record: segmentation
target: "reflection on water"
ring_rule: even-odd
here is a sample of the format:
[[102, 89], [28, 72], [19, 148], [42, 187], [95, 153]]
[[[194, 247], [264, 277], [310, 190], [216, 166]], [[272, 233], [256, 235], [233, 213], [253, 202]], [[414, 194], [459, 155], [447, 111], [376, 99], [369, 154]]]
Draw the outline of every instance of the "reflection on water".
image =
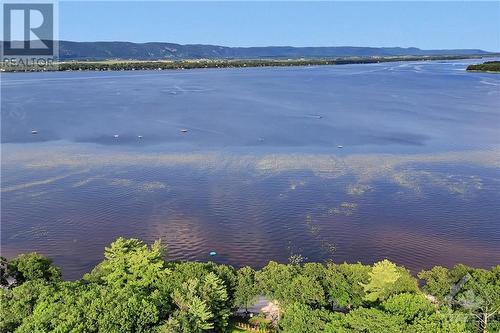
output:
[[332, 155], [277, 155], [267, 156], [212, 153], [182, 154], [90, 153], [83, 149], [79, 151], [65, 147], [45, 147], [44, 151], [25, 149], [10, 152], [11, 147], [6, 148], [3, 163], [2, 212], [2, 232], [3, 252], [8, 255], [27, 250], [40, 250], [55, 258], [69, 277], [77, 277], [100, 259], [102, 247], [120, 235], [143, 238], [149, 242], [162, 237], [169, 245], [169, 256], [174, 259], [206, 260], [211, 249], [218, 249], [217, 261], [239, 265], [248, 264], [259, 266], [271, 258], [286, 261], [291, 252], [300, 253], [311, 260], [361, 261], [368, 262], [388, 257], [415, 270], [435, 264], [449, 265], [458, 261], [480, 266], [494, 265], [500, 258], [500, 235], [498, 222], [500, 187], [498, 151], [403, 156], [393, 155], [355, 155], [344, 157]]
[[273, 69], [175, 71], [166, 73], [56, 73], [2, 75], [2, 146], [1, 227], [2, 255], [9, 256], [35, 249], [53, 257], [68, 278], [76, 278], [102, 259], [102, 248], [118, 236], [137, 237], [150, 241], [161, 237], [169, 246], [170, 259], [208, 260], [211, 249], [217, 250], [216, 262], [260, 266], [271, 259], [285, 261], [293, 253], [299, 253], [311, 260], [362, 261], [367, 263], [387, 257], [414, 270], [435, 265], [450, 265], [460, 262], [482, 267], [500, 263], [500, 195], [499, 76], [462, 72], [465, 63], [444, 62]]

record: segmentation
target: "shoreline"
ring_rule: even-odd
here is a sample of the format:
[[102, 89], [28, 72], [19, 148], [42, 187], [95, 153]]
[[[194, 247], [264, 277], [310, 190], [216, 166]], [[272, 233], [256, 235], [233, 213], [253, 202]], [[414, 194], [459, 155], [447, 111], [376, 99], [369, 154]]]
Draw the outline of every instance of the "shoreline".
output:
[[500, 72], [500, 61], [487, 61], [481, 64], [472, 64], [470, 65], [465, 69], [469, 72], [478, 72], [482, 73], [499, 74]]
[[495, 74], [500, 74], [500, 71], [483, 70], [465, 70], [468, 72], [482, 73]]
[[473, 56], [464, 55], [462, 56], [412, 56], [368, 57], [346, 57], [340, 58], [292, 59], [281, 60], [271, 59], [203, 59], [181, 60], [126, 60], [72, 61], [56, 63], [53, 67], [12, 67], [0, 66], [0, 72], [4, 73], [23, 72], [52, 72], [75, 71], [124, 71], [147, 70], [178, 70], [212, 68], [245, 68], [268, 67], [293, 67], [338, 65], [361, 64], [370, 64], [396, 62], [427, 61], [452, 60], [480, 59], [489, 58], [481, 55]]

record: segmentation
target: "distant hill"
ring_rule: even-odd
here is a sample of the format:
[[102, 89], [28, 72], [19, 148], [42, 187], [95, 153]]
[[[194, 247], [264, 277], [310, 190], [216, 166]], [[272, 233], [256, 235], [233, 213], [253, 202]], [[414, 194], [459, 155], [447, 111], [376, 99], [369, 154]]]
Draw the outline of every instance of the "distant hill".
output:
[[477, 49], [424, 50], [417, 48], [383, 47], [379, 48], [373, 47], [353, 47], [349, 46], [333, 47], [292, 47], [288, 46], [250, 47], [228, 47], [212, 45], [200, 45], [196, 44], [186, 45], [159, 42], [143, 43], [119, 42], [82, 42], [60, 41], [59, 46], [59, 52], [61, 60], [73, 60], [132, 59], [143, 60], [178, 59], [246, 59], [269, 58], [319, 58], [389, 56], [421, 56], [444, 55], [486, 55], [490, 53]]

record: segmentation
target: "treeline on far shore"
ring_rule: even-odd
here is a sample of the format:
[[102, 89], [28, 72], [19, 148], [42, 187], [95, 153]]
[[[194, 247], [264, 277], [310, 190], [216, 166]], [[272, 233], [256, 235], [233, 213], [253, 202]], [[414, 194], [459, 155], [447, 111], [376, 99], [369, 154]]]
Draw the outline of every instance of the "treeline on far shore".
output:
[[481, 64], [473, 64], [468, 66], [467, 69], [469, 71], [473, 71], [492, 72], [496, 72], [500, 73], [500, 61], [488, 61]]
[[[352, 333], [491, 333], [500, 331], [500, 264], [488, 270], [474, 268], [459, 264], [450, 269], [438, 266], [422, 271], [415, 277], [406, 269], [387, 260], [370, 265], [326, 262], [322, 263], [306, 262], [300, 254], [291, 256], [287, 265], [271, 261], [259, 271], [247, 266], [239, 269], [211, 262], [177, 262], [165, 260], [165, 248], [159, 241], [150, 246], [139, 240], [119, 238], [105, 249], [104, 260], [78, 281], [64, 281], [59, 270], [50, 260], [37, 253], [22, 254], [11, 260], [2, 259], [0, 267], [0, 332], [35, 333], [40, 332], [104, 332], [108, 333], [141, 332], [173, 333], [242, 332], [250, 327], [250, 331], [301, 333], [305, 332]], [[265, 310], [250, 317], [246, 310], [259, 298], [269, 302]]]
[[481, 58], [477, 56], [392, 56], [390, 57], [360, 57], [309, 59], [220, 59], [214, 60], [210, 59], [188, 60], [167, 60], [149, 61], [127, 60], [108, 60], [94, 61], [90, 60], [80, 61], [81, 60], [51, 63], [51, 66], [19, 66], [14, 64], [2, 63], [0, 70], [5, 72], [56, 71], [104, 71], [149, 70], [188, 69], [201, 68], [231, 68], [254, 67], [267, 67], [332, 65], [353, 64], [364, 64], [385, 62], [406, 61], [456, 60], [470, 58]]

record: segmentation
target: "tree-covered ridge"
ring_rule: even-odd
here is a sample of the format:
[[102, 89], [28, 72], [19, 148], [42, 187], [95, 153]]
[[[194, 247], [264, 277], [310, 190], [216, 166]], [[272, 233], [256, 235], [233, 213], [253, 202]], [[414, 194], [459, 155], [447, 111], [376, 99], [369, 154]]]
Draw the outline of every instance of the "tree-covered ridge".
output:
[[437, 332], [441, 333], [500, 332], [500, 265], [487, 270], [458, 265], [451, 269], [438, 266], [418, 274], [420, 281], [404, 268], [385, 259], [371, 266], [361, 264], [307, 263], [280, 264], [272, 261], [259, 271], [246, 266], [237, 270], [230, 266], [212, 263], [164, 261], [165, 248], [159, 241], [150, 246], [138, 240], [119, 238], [105, 249], [105, 259], [79, 281], [62, 281], [59, 269], [53, 266], [50, 260], [36, 253], [21, 255], [10, 261], [3, 259], [0, 268], [0, 332], [186, 332], [230, 332], [231, 318], [237, 308], [246, 308], [254, 302], [258, 295], [264, 295], [276, 305], [277, 310], [274, 317], [259, 322], [269, 331], [291, 332], [372, 333], [386, 332], [415, 333]]
[[286, 59], [291, 58], [295, 59], [300, 58], [340, 57], [355, 56], [361, 57], [380, 56], [425, 56], [448, 55], [485, 55], [491, 53], [478, 49], [456, 49], [424, 50], [413, 47], [408, 48], [394, 47], [357, 47], [349, 46], [327, 47], [302, 47], [280, 46], [256, 47], [229, 47], [217, 45], [209, 45], [195, 44], [185, 45], [173, 43], [156, 42], [144, 43], [120, 42], [83, 42], [59, 41], [59, 59], [66, 59], [126, 59], [156, 60], [161, 59], [238, 59], [277, 58]]
[[475, 71], [494, 72], [500, 72], [500, 61], [489, 61], [481, 64], [473, 64], [468, 66], [467, 69], [469, 71]]

